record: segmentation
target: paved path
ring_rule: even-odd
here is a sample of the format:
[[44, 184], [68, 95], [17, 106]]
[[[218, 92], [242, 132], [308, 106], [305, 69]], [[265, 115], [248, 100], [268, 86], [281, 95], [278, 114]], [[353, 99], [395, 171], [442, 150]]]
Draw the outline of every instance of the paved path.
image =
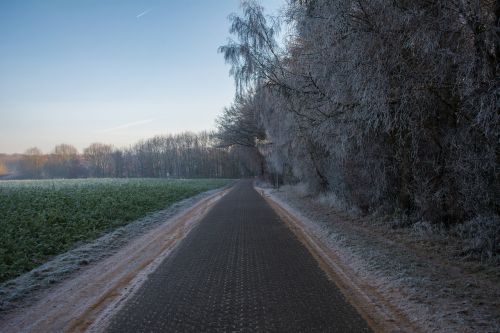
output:
[[170, 256], [166, 259], [132, 298], [111, 321], [108, 332], [263, 332], [369, 332], [367, 325], [357, 312], [345, 300], [333, 283], [329, 281], [308, 251], [297, 239], [260, 195], [253, 189], [251, 181], [245, 180], [238, 183], [207, 215]]

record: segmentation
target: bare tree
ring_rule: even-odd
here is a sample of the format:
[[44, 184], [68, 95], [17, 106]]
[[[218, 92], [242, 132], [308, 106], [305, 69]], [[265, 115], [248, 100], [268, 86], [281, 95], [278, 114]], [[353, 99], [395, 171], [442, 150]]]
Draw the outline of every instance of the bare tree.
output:
[[49, 177], [60, 178], [75, 178], [79, 176], [81, 169], [80, 161], [78, 157], [78, 150], [73, 146], [69, 144], [60, 144], [54, 147], [53, 153], [49, 155], [45, 168], [46, 172]]
[[6, 165], [4, 161], [0, 161], [0, 176], [4, 175], [8, 173], [8, 170]]
[[113, 146], [111, 145], [100, 143], [92, 143], [90, 146], [84, 149], [84, 155], [85, 159], [89, 166], [89, 174], [94, 177], [108, 177], [113, 176], [114, 172], [113, 167], [113, 162], [118, 162], [119, 155], [113, 156]]
[[26, 178], [41, 178], [43, 169], [46, 159], [43, 155], [41, 150], [37, 147], [33, 147], [26, 150], [20, 162], [20, 168], [21, 177]]

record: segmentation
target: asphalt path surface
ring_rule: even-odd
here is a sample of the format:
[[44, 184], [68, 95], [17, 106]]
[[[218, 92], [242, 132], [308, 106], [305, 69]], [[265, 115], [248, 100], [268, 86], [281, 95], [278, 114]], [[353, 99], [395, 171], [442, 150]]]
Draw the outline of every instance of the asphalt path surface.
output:
[[344, 298], [333, 282], [329, 280], [311, 255], [262, 197], [254, 189], [250, 180], [238, 182], [231, 191], [216, 204], [195, 229], [191, 231], [173, 253], [163, 261], [138, 291], [111, 320], [107, 332], [340, 332], [370, 332], [366, 322]]

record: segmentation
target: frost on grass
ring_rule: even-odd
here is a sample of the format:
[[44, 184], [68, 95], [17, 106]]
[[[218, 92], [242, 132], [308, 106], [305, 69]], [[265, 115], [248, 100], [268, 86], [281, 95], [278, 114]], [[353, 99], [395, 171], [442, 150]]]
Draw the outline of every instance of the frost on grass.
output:
[[[433, 243], [443, 242], [443, 237], [450, 237], [450, 234], [439, 231], [439, 227], [429, 223], [419, 222], [406, 229], [393, 229], [386, 224], [371, 223], [373, 219], [369, 221], [338, 210], [336, 203], [328, 198], [305, 196], [301, 188], [296, 191], [293, 186], [286, 186], [277, 191], [269, 189], [267, 191], [306, 224], [308, 229], [320, 239], [346, 264], [351, 268], [364, 284], [379, 291], [393, 305], [402, 311], [412, 323], [420, 327], [425, 331], [450, 332], [496, 332], [500, 326], [500, 287], [497, 283], [500, 273], [497, 269], [479, 262], [470, 263], [458, 258], [446, 257], [453, 255], [453, 248], [448, 254], [447, 248], [438, 243], [438, 251], [421, 246], [421, 242]], [[491, 246], [498, 222], [483, 220], [471, 222], [472, 226], [464, 226], [465, 239], [469, 239], [472, 248]], [[481, 223], [486, 223], [491, 226], [488, 236], [476, 235], [473, 227]], [[487, 229], [483, 226], [478, 226], [482, 231]]]
[[466, 244], [462, 253], [465, 257], [478, 258], [483, 262], [492, 263], [498, 265], [500, 264], [500, 217], [495, 215], [484, 216], [478, 216], [464, 223], [453, 227], [452, 232], [455, 235], [465, 240]]
[[144, 216], [149, 213], [163, 209], [168, 205], [199, 193], [227, 184], [227, 180], [217, 180], [125, 179], [75, 179], [73, 180], [44, 180], [0, 182], [0, 229], [0, 283], [18, 276], [42, 264], [48, 260], [73, 248], [76, 244], [93, 240], [108, 232]]
[[44, 290], [70, 276], [81, 268], [103, 259], [111, 255], [134, 238], [150, 230], [159, 224], [168, 222], [168, 219], [191, 206], [202, 199], [216, 192], [218, 190], [211, 190], [173, 204], [167, 208], [148, 215], [108, 233], [97, 239], [88, 243], [82, 244], [67, 252], [59, 255], [38, 267], [16, 278], [0, 284], [0, 313], [10, 310], [22, 304], [23, 301], [29, 301], [32, 297], [36, 298], [37, 293], [35, 292]]

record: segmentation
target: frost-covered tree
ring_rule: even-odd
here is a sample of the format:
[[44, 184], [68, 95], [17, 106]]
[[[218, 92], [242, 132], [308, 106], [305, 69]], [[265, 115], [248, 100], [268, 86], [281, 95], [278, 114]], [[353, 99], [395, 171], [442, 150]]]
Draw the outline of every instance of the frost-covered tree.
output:
[[265, 139], [265, 134], [259, 119], [259, 114], [256, 103], [255, 94], [248, 94], [244, 95], [239, 95], [231, 106], [225, 109], [221, 117], [217, 119], [219, 137], [223, 146], [229, 146], [238, 145], [248, 147], [256, 147], [256, 143], [260, 140]]
[[[283, 51], [274, 40], [277, 21], [265, 16], [260, 5], [252, 1], [243, 1], [242, 16], [232, 15], [231, 32], [237, 37], [221, 49], [229, 63], [240, 93], [248, 95], [244, 99], [254, 98], [256, 90], [261, 95], [258, 113], [268, 141], [273, 143], [274, 148], [265, 150], [268, 165], [283, 173], [290, 172], [298, 179], [309, 184], [311, 191], [328, 191], [344, 206], [354, 207], [365, 213], [397, 210], [434, 222], [453, 223], [470, 219], [479, 214], [498, 214], [499, 106], [499, 10], [497, 2], [473, 0], [406, 1], [358, 0], [292, 0], [287, 3], [284, 18], [291, 30]], [[243, 115], [243, 108], [236, 104], [231, 113]]]

